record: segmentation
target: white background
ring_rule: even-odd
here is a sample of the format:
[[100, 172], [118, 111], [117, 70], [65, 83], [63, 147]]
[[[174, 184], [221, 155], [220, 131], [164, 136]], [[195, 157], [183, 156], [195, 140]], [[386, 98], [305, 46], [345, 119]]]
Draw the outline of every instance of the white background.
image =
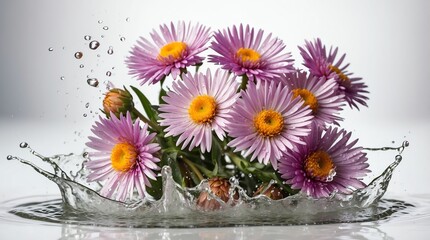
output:
[[[296, 68], [303, 64], [296, 45], [303, 45], [305, 39], [320, 37], [326, 45], [338, 46], [341, 53], [347, 53], [346, 61], [351, 63], [349, 70], [362, 77], [370, 88], [369, 108], [363, 108], [359, 111], [347, 109], [341, 113], [345, 120], [342, 125], [360, 139], [359, 144], [368, 147], [397, 146], [407, 139], [411, 145], [405, 152], [403, 161], [394, 175], [388, 193], [404, 195], [428, 193], [429, 169], [427, 136], [430, 132], [429, 81], [430, 71], [428, 59], [430, 55], [429, 13], [430, 2], [425, 0], [355, 1], [268, 1], [243, 0], [237, 1], [108, 1], [0, 0], [0, 159], [0, 201], [23, 196], [58, 193], [56, 186], [16, 161], [5, 161], [8, 154], [38, 161], [27, 152], [18, 147], [20, 142], [26, 141], [36, 150], [45, 155], [82, 152], [91, 126], [97, 117], [105, 89], [102, 81], [110, 80], [117, 86], [138, 86], [138, 82], [129, 76], [123, 60], [139, 36], [149, 37], [149, 32], [163, 23], [176, 22], [180, 20], [199, 22], [216, 30], [243, 23], [262, 29], [283, 40], [296, 61]], [[394, 153], [379, 153], [368, 159], [375, 176], [393, 160]], [[84, 35], [90, 35], [102, 44], [96, 51], [90, 50]], [[158, 88], [145, 85], [140, 89], [155, 101]], [[99, 78], [101, 84], [97, 89], [86, 85], [87, 76]], [[76, 51], [83, 51], [84, 57], [78, 61], [73, 56]], [[111, 45], [115, 53], [109, 56], [106, 52]], [[112, 71], [112, 77], [105, 76], [106, 71]], [[120, 41], [120, 37], [125, 37], [126, 41]], [[110, 29], [103, 30], [104, 25]]]

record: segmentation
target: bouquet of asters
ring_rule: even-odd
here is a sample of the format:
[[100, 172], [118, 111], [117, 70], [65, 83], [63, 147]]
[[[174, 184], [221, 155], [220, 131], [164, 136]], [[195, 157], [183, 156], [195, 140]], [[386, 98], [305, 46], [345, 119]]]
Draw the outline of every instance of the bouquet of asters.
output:
[[[105, 95], [103, 102], [104, 116], [93, 124], [92, 133], [86, 145], [90, 148], [88, 161], [83, 165], [90, 171], [86, 181], [101, 183], [100, 195], [122, 202], [127, 202], [148, 197], [158, 199], [162, 195], [160, 169], [164, 166], [170, 166], [175, 182], [183, 188], [190, 188], [198, 185], [203, 179], [208, 185], [207, 191], [202, 191], [195, 203], [205, 209], [220, 208], [213, 199], [229, 202], [238, 195], [232, 192], [230, 178], [234, 177], [249, 196], [264, 195], [273, 199], [279, 199], [299, 193], [314, 198], [330, 197], [334, 193], [349, 193], [365, 186], [362, 179], [369, 172], [366, 154], [351, 137], [351, 133], [341, 128], [340, 124], [343, 119], [339, 115], [345, 105], [357, 109], [366, 105], [368, 89], [360, 77], [355, 77], [347, 70], [349, 65], [344, 63], [345, 53], [338, 58], [338, 48], [327, 49], [320, 39], [309, 41], [299, 48], [305, 69], [296, 68], [291, 53], [285, 51], [286, 46], [282, 40], [247, 25], [234, 26], [213, 32], [207, 27], [197, 24], [180, 22], [160, 26], [159, 31], [153, 30], [149, 38], [142, 37], [132, 49], [125, 62], [130, 69], [129, 73], [139, 81], [141, 87], [160, 86], [159, 103], [151, 103], [138, 87], [111, 88]], [[138, 98], [142, 106], [140, 112], [134, 100]], [[205, 59], [210, 66], [203, 70]], [[204, 52], [211, 52], [205, 58]]]

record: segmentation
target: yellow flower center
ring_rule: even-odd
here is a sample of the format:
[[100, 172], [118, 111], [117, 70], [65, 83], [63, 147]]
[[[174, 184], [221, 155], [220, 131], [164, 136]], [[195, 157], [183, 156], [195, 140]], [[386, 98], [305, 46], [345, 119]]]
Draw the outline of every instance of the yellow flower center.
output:
[[275, 111], [271, 110], [262, 110], [255, 116], [253, 120], [254, 126], [259, 134], [264, 137], [272, 137], [280, 134], [282, 131], [284, 127], [284, 121], [283, 116], [279, 113]]
[[316, 179], [320, 180], [327, 181], [334, 172], [334, 165], [332, 160], [330, 156], [327, 152], [320, 150], [313, 152], [305, 161], [305, 165], [304, 167], [306, 172], [311, 176]]
[[260, 58], [260, 54], [256, 51], [252, 49], [246, 48], [239, 48], [236, 53], [236, 56], [243, 62], [248, 62], [255, 63], [259, 62]]
[[137, 153], [136, 148], [132, 145], [128, 143], [117, 143], [113, 148], [111, 154], [111, 164], [113, 169], [120, 172], [126, 172], [130, 170], [134, 165], [136, 163], [137, 157]]
[[195, 123], [200, 124], [208, 123], [212, 122], [212, 121], [216, 114], [216, 109], [217, 105], [215, 100], [213, 97], [206, 95], [201, 95], [196, 97], [192, 100], [192, 101], [189, 107], [188, 112], [190, 117]]
[[319, 104], [317, 99], [313, 93], [306, 89], [301, 88], [297, 88], [292, 90], [293, 94], [293, 98], [295, 98], [299, 96], [303, 99], [304, 103], [304, 105], [307, 105], [312, 109], [313, 113], [316, 113], [318, 109]]
[[344, 82], [348, 82], [350, 81], [348, 77], [338, 68], [336, 66], [330, 65], [329, 66], [330, 71], [334, 72], [338, 75], [339, 79], [340, 79]]
[[172, 42], [167, 44], [162, 47], [159, 53], [158, 60], [168, 60], [171, 58], [173, 58], [175, 60], [181, 59], [184, 53], [187, 49], [187, 45], [183, 42]]

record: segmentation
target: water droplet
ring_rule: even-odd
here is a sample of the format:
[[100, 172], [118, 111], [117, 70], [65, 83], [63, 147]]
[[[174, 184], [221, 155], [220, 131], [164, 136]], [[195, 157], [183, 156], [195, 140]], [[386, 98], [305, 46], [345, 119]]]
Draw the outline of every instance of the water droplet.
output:
[[84, 38], [84, 40], [88, 40], [87, 41], [91, 40], [91, 36], [89, 35], [85, 35]]
[[404, 141], [403, 144], [404, 147], [408, 147], [409, 146], [409, 142], [408, 141]]
[[60, 80], [64, 80], [65, 78], [66, 77], [62, 76], [61, 75]]
[[396, 155], [395, 158], [397, 161], [401, 161], [402, 160], [402, 156], [400, 155]]
[[126, 22], [129, 22], [130, 20], [130, 18], [128, 16], [126, 19]]
[[89, 157], [89, 153], [87, 152], [85, 152], [81, 155], [85, 158]]
[[84, 112], [83, 117], [87, 117], [87, 114], [85, 113]]
[[95, 50], [100, 46], [100, 43], [98, 41], [94, 40], [90, 42], [89, 47], [90, 49]]
[[110, 56], [111, 55], [113, 54], [113, 48], [114, 47], [110, 46], [107, 52]]
[[89, 85], [93, 87], [98, 87], [99, 83], [98, 79], [94, 78], [91, 78], [87, 79], [88, 86]]
[[22, 148], [27, 148], [28, 147], [28, 143], [24, 142], [21, 142], [19, 146]]
[[76, 59], [81, 59], [83, 57], [83, 53], [81, 52], [76, 52], [74, 55]]
[[86, 108], [88, 108], [90, 104], [89, 103], [88, 101], [85, 105]]
[[107, 71], [106, 74], [106, 76], [111, 76], [113, 74], [109, 71]]
[[104, 22], [102, 20], [98, 20], [99, 25], [100, 24]]
[[84, 65], [82, 64], [79, 65], [80, 68], [84, 68]]
[[126, 39], [125, 37], [120, 37], [120, 41], [124, 42]]
[[104, 30], [108, 30], [110, 28], [108, 26], [104, 26], [103, 29]]
[[12, 160], [13, 158], [13, 156], [9, 155], [7, 156], [7, 160]]
[[50, 51], [53, 51], [53, 48], [51, 47], [47, 49]]
[[326, 182], [330, 182], [334, 180], [333, 179], [336, 174], [336, 173], [335, 169], [331, 169], [328, 175], [325, 180]]
[[[102, 55], [98, 54], [97, 53], [97, 57], [100, 57]], [[98, 65], [97, 64], [97, 66], [98, 66]]]

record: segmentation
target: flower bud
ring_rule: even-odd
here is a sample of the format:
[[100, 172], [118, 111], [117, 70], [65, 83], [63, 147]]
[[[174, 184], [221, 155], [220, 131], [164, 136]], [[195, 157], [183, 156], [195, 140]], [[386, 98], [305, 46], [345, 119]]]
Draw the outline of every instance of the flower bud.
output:
[[[230, 187], [230, 183], [227, 179], [219, 177], [215, 177], [208, 180], [208, 184], [211, 192], [220, 199], [225, 202], [228, 202], [230, 198], [230, 192], [229, 194]], [[199, 196], [197, 200], [197, 205], [200, 207], [204, 210], [217, 210], [221, 208], [221, 205], [218, 199], [211, 197], [207, 191], [202, 191]], [[236, 191], [233, 197], [234, 199], [238, 199], [238, 195]]]
[[280, 188], [273, 184], [268, 187], [268, 185], [266, 184], [261, 184], [254, 194], [254, 197], [260, 195], [264, 195], [268, 197], [273, 200], [277, 200], [282, 199], [284, 198], [283, 194]]
[[105, 114], [109, 117], [110, 113], [114, 113], [117, 118], [118, 116], [118, 119], [121, 114], [124, 114], [124, 116], [127, 111], [131, 112], [134, 106], [133, 99], [132, 95], [126, 90], [119, 89], [117, 88], [113, 88], [106, 93], [103, 102], [103, 107]]

